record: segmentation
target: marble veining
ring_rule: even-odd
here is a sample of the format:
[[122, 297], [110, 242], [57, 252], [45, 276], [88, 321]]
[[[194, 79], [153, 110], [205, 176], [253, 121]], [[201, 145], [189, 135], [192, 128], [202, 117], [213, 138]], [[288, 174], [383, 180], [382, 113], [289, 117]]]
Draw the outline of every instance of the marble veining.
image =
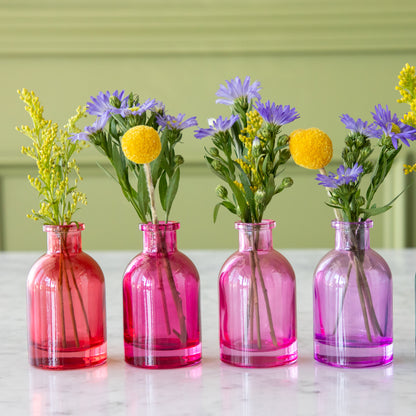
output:
[[131, 252], [99, 252], [91, 253], [101, 266], [106, 279], [108, 340], [108, 364], [93, 369], [57, 372], [41, 370], [31, 367], [27, 360], [26, 331], [26, 275], [40, 253], [0, 253], [0, 274], [2, 285], [0, 332], [2, 336], [0, 352], [0, 414], [9, 416], [18, 415], [101, 415], [236, 415], [240, 416], [278, 414], [307, 416], [320, 415], [414, 415], [416, 407], [416, 384], [414, 306], [414, 278], [416, 270], [416, 249], [402, 250], [378, 250], [391, 267], [394, 282], [394, 362], [390, 366], [367, 369], [337, 369], [314, 362], [312, 347], [312, 275], [316, 265], [327, 250], [281, 250], [294, 267], [297, 279], [297, 296], [299, 361], [291, 366], [268, 369], [240, 369], [219, 362], [218, 331], [218, 305], [217, 282], [219, 269], [232, 251], [186, 251], [200, 272], [201, 281], [203, 362], [193, 367], [169, 370], [147, 370], [131, 367], [124, 362], [123, 348], [121, 281], [124, 269], [135, 253]]

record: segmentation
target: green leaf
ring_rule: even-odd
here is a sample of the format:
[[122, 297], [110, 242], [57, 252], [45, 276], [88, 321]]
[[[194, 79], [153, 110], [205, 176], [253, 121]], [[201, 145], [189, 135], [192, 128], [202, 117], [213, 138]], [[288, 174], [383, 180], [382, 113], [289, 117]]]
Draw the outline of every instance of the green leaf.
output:
[[214, 224], [216, 221], [219, 209], [222, 206], [229, 210], [231, 213], [236, 214], [236, 207], [229, 201], [221, 201], [214, 207], [213, 218]]
[[235, 185], [233, 181], [227, 178], [227, 182], [236, 200], [240, 210], [240, 218], [245, 222], [252, 222], [251, 220], [250, 211], [249, 211], [247, 203], [243, 193], [237, 185]]
[[366, 218], [370, 218], [369, 217], [378, 215], [387, 211], [393, 207], [390, 205], [386, 205], [382, 207], [365, 209], [361, 210], [362, 213], [364, 213]]
[[244, 171], [239, 164], [236, 164], [240, 172], [240, 177], [245, 193], [249, 207], [250, 207], [251, 215], [256, 222], [258, 221], [256, 214], [256, 207], [254, 199], [254, 195], [251, 189], [251, 183], [247, 175]]
[[166, 174], [164, 171], [160, 178], [159, 183], [159, 196], [161, 204], [163, 210], [166, 211], [166, 199], [167, 185]]
[[219, 209], [221, 207], [222, 203], [221, 202], [217, 204], [216, 204], [214, 208], [213, 215], [213, 222], [216, 223], [216, 221]]
[[137, 194], [137, 200], [138, 206], [144, 218], [150, 210], [150, 200], [149, 193], [147, 185], [146, 177], [143, 166], [140, 167], [137, 177], [138, 177]]
[[99, 163], [97, 162], [98, 167], [100, 167], [106, 174], [108, 176], [118, 183], [118, 181], [116, 177], [106, 168]]
[[172, 205], [178, 189], [180, 177], [180, 169], [176, 169], [175, 173], [173, 175], [171, 179], [170, 177], [168, 188], [166, 194], [166, 219], [168, 218]]

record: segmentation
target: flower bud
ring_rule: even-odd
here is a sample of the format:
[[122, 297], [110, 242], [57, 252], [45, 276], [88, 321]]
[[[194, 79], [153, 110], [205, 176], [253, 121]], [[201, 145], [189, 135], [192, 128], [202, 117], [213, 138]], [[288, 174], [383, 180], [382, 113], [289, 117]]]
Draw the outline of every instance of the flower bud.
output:
[[218, 160], [214, 160], [211, 165], [213, 169], [219, 172], [223, 171], [222, 170], [222, 165]]
[[182, 165], [184, 162], [184, 158], [180, 155], [176, 155], [174, 161], [175, 159], [175, 165], [178, 166]]
[[382, 144], [382, 146], [391, 147], [392, 147], [392, 142], [390, 137], [384, 136], [381, 142]]
[[109, 101], [110, 105], [112, 105], [114, 107], [119, 108], [121, 104], [120, 100], [116, 96], [112, 95], [111, 97], [110, 95]]
[[365, 204], [365, 200], [364, 197], [360, 196], [357, 198], [356, 199], [356, 203], [358, 207], [359, 205], [359, 207], [364, 205]]
[[347, 147], [351, 147], [354, 143], [354, 141], [352, 137], [350, 136], [348, 136], [347, 138], [346, 136], [345, 143]]
[[283, 188], [288, 188], [292, 186], [293, 184], [294, 183], [292, 178], [288, 177], [287, 177], [282, 180], [282, 184]]
[[354, 154], [350, 152], [348, 153], [347, 153], [345, 158], [343, 159], [345, 160], [347, 165], [350, 166], [354, 165], [356, 160], [355, 159], [354, 155], [352, 155]]
[[284, 146], [288, 144], [289, 142], [289, 136], [287, 135], [282, 135], [278, 138], [277, 143], [277, 145], [280, 146]]
[[224, 186], [220, 185], [219, 184], [216, 188], [216, 193], [218, 197], [222, 199], [226, 199], [228, 195], [228, 191], [227, 190]]
[[257, 158], [258, 157], [261, 155], [261, 143], [259, 138], [257, 137], [255, 137], [252, 143], [252, 152], [253, 156]]
[[360, 148], [364, 146], [366, 141], [365, 137], [364, 137], [360, 135], [360, 136], [357, 137], [356, 144], [357, 147]]
[[264, 203], [266, 194], [264, 190], [260, 189], [259, 189], [255, 192], [254, 197], [254, 199], [256, 204], [259, 205]]
[[280, 156], [279, 160], [281, 164], [285, 163], [290, 159], [291, 155], [289, 149], [285, 149], [280, 152]]
[[219, 152], [217, 148], [215, 147], [211, 147], [209, 150], [209, 154], [214, 157], [218, 157], [219, 156]]
[[134, 94], [132, 93], [130, 93], [128, 99], [128, 107], [130, 108], [134, 106]]
[[366, 158], [370, 155], [371, 151], [371, 147], [369, 146], [367, 147], [366, 147], [362, 150], [361, 155], [362, 153], [363, 158]]

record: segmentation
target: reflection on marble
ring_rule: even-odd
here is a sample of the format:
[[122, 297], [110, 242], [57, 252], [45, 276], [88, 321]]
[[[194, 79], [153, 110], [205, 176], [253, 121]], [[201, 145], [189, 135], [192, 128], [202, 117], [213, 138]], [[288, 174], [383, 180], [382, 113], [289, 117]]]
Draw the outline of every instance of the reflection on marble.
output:
[[294, 267], [297, 277], [298, 333], [299, 361], [291, 366], [267, 369], [246, 369], [229, 366], [219, 361], [217, 272], [231, 251], [190, 251], [186, 253], [199, 268], [202, 290], [203, 362], [193, 367], [168, 370], [147, 370], [131, 367], [123, 361], [121, 277], [126, 266], [135, 253], [131, 252], [92, 253], [102, 267], [106, 278], [109, 361], [106, 365], [87, 370], [57, 371], [40, 370], [29, 366], [27, 362], [25, 289], [28, 270], [37, 257], [37, 253], [0, 253], [0, 274], [3, 294], [0, 306], [0, 329], [2, 336], [0, 355], [0, 413], [8, 416], [19, 415], [47, 416], [52, 415], [173, 415], [236, 415], [240, 416], [278, 414], [309, 416], [318, 415], [412, 415], [416, 408], [416, 369], [414, 349], [414, 277], [416, 269], [416, 250], [379, 250], [393, 270], [394, 282], [394, 363], [387, 367], [364, 369], [337, 369], [314, 362], [312, 354], [312, 276], [314, 268], [325, 250], [281, 250]]

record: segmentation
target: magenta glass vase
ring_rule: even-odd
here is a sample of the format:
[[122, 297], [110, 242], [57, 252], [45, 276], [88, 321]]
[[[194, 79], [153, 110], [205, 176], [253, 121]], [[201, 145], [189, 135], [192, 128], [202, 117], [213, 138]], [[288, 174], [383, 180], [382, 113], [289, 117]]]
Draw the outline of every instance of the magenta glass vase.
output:
[[295, 274], [291, 266], [284, 256], [273, 249], [272, 230], [275, 226], [275, 221], [265, 220], [258, 224], [236, 223], [235, 227], [239, 232], [239, 250], [230, 256], [221, 269], [219, 281], [220, 313], [220, 347], [221, 361], [241, 367], [271, 367], [291, 363], [297, 359]]
[[331, 251], [321, 260], [316, 269], [314, 277], [314, 358], [320, 362], [339, 367], [366, 367], [387, 364], [393, 360], [392, 317], [392, 281], [390, 269], [382, 257], [370, 248], [369, 232], [373, 225], [371, 219], [364, 222], [353, 223], [333, 221], [332, 225], [336, 230], [335, 249]]
[[104, 363], [107, 357], [106, 345], [105, 296], [104, 276], [98, 264], [88, 255], [81, 250], [81, 231], [85, 229], [84, 224], [71, 224], [69, 225], [46, 225], [42, 228], [47, 232], [47, 253], [38, 259], [31, 269], [28, 278], [27, 291], [28, 311], [28, 338], [29, 360], [32, 365], [47, 369], [73, 369], [94, 366]]
[[201, 361], [199, 289], [200, 285], [198, 272], [191, 260], [177, 250], [176, 232], [181, 225], [177, 222], [160, 222], [156, 225], [151, 223], [140, 225], [143, 234], [143, 252], [134, 258], [127, 267], [124, 275], [123, 286], [124, 334], [125, 360], [131, 365], [150, 368], [171, 368], [195, 364]]

